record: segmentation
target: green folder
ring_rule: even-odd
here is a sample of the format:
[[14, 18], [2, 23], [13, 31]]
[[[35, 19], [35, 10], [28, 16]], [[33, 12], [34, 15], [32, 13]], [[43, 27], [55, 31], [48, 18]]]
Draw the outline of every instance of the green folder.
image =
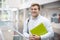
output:
[[31, 35], [34, 35], [40, 36], [46, 34], [48, 32], [43, 23], [41, 23], [34, 28], [29, 31], [33, 34]]

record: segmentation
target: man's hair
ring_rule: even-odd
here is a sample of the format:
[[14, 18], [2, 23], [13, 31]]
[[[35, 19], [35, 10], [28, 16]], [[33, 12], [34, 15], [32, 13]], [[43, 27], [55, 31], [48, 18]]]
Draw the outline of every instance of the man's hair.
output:
[[37, 6], [39, 11], [40, 9], [40, 5], [38, 4], [32, 4], [31, 7], [33, 6]]

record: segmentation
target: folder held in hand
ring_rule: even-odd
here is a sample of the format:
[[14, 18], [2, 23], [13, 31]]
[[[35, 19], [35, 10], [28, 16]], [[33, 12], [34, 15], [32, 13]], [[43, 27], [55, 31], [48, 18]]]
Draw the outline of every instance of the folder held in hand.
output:
[[34, 35], [40, 36], [46, 34], [48, 32], [46, 28], [43, 23], [41, 23], [34, 28], [29, 31], [33, 34], [31, 35]]

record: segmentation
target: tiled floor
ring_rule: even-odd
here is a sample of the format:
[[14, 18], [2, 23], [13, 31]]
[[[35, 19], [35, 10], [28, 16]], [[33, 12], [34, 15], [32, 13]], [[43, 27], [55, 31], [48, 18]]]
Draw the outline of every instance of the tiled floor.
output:
[[54, 40], [60, 40], [60, 34], [54, 33]]

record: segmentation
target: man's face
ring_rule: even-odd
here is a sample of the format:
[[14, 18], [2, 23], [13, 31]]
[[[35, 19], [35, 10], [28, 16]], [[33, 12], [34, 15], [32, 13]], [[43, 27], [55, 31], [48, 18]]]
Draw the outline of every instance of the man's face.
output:
[[37, 17], [39, 13], [40, 9], [39, 11], [38, 6], [31, 6], [31, 14], [33, 17]]

